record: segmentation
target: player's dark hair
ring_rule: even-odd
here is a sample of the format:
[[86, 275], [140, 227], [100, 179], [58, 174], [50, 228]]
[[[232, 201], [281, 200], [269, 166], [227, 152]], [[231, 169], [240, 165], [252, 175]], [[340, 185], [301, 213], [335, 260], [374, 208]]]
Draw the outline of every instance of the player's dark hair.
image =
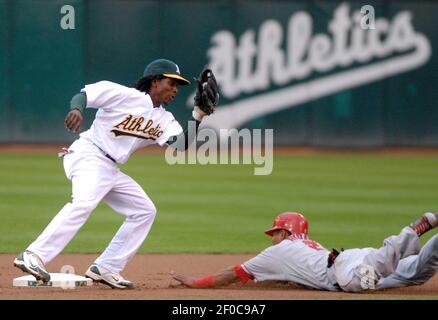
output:
[[160, 80], [165, 78], [164, 76], [160, 75], [153, 75], [149, 76], [140, 78], [137, 82], [133, 84], [133, 87], [138, 90], [144, 92], [149, 93], [151, 86], [153, 80]]

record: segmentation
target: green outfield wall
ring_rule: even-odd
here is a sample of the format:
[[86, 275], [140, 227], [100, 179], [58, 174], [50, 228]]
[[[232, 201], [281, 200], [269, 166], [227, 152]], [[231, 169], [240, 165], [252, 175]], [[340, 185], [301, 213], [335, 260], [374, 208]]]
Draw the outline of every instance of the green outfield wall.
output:
[[[214, 70], [221, 87], [221, 104], [216, 113], [204, 124], [215, 129], [244, 128], [274, 128], [274, 142], [278, 145], [292, 145], [356, 147], [403, 146], [438, 146], [438, 18], [438, 1], [366, 1], [374, 10], [374, 21], [370, 10], [360, 11], [365, 4], [360, 1], [184, 1], [151, 1], [91, 0], [87, 1], [13, 0], [0, 0], [0, 143], [68, 143], [78, 137], [64, 130], [63, 119], [69, 107], [70, 98], [86, 84], [102, 80], [108, 80], [128, 85], [136, 81], [149, 61], [162, 56], [177, 62], [183, 75], [191, 79], [207, 64]], [[169, 108], [181, 122], [189, 117], [194, 86], [182, 88], [175, 102]], [[91, 124], [95, 112], [87, 110], [85, 128]]]

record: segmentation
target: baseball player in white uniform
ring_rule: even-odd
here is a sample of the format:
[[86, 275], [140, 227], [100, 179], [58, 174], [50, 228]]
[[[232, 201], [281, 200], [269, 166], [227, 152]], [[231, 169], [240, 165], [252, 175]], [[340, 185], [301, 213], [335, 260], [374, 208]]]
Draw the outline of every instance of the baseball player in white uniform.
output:
[[[132, 288], [133, 284], [119, 274], [135, 254], [149, 232], [156, 214], [156, 207], [138, 183], [118, 169], [117, 164], [124, 164], [136, 150], [153, 144], [166, 145], [173, 137], [184, 134], [181, 126], [171, 113], [164, 108], [173, 101], [179, 90], [179, 85], [189, 85], [189, 81], [181, 76], [178, 65], [167, 59], [159, 59], [150, 63], [146, 68], [142, 78], [131, 88], [107, 81], [103, 81], [87, 85], [72, 99], [71, 109], [65, 120], [66, 128], [74, 132], [79, 132], [83, 119], [82, 114], [85, 108], [98, 108], [93, 124], [67, 149], [60, 154], [63, 158], [66, 176], [72, 181], [72, 201], [66, 204], [53, 219], [38, 238], [16, 257], [13, 265], [45, 282], [50, 281], [50, 274], [46, 271], [44, 266], [58, 255], [72, 239], [89, 217], [91, 213], [103, 199], [112, 209], [126, 217], [124, 222], [106, 249], [87, 270], [85, 275], [95, 281], [104, 283], [114, 288]], [[200, 106], [196, 105], [192, 114], [197, 128], [205, 114]], [[197, 91], [196, 103], [203, 94]], [[186, 141], [185, 148], [190, 141]]]
[[341, 252], [334, 250], [330, 252], [318, 243], [308, 238], [308, 223], [304, 216], [295, 212], [286, 212], [277, 216], [271, 229], [267, 230], [266, 234], [272, 236], [272, 245], [253, 258], [241, 264], [227, 269], [216, 274], [197, 278], [178, 273], [171, 272], [172, 277], [183, 285], [193, 288], [208, 288], [225, 285], [239, 281], [245, 283], [250, 280], [261, 281], [267, 280], [286, 281], [301, 285], [308, 288], [332, 291], [361, 292], [371, 289], [379, 289], [422, 284], [432, 277], [438, 270], [438, 234], [431, 238], [420, 251], [419, 236], [438, 225], [438, 213], [426, 213], [408, 227], [404, 228], [399, 235], [386, 238], [382, 247], [378, 249], [370, 248], [345, 250]]

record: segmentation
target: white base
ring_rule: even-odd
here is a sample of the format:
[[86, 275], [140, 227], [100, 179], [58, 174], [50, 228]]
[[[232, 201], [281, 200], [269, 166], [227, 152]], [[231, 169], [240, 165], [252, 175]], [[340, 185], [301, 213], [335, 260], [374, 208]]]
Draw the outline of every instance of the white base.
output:
[[58, 287], [66, 289], [70, 289], [81, 286], [92, 286], [92, 280], [84, 277], [72, 274], [62, 273], [50, 273], [51, 277], [50, 281], [46, 283], [36, 280], [35, 276], [29, 275], [20, 277], [13, 279], [13, 286], [16, 287]]

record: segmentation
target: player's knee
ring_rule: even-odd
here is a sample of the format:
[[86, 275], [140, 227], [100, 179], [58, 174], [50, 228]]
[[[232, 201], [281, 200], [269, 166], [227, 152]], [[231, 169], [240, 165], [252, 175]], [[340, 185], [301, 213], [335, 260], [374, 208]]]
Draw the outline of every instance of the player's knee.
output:
[[141, 211], [141, 215], [148, 218], [149, 219], [154, 219], [157, 213], [157, 210], [155, 206], [152, 202], [145, 202], [144, 206], [143, 206]]
[[432, 250], [430, 250], [438, 255], [438, 234], [434, 236], [427, 242], [431, 244]]
[[149, 209], [150, 213], [149, 213], [152, 218], [154, 219], [157, 213], [157, 210], [154, 204], [153, 203]]

